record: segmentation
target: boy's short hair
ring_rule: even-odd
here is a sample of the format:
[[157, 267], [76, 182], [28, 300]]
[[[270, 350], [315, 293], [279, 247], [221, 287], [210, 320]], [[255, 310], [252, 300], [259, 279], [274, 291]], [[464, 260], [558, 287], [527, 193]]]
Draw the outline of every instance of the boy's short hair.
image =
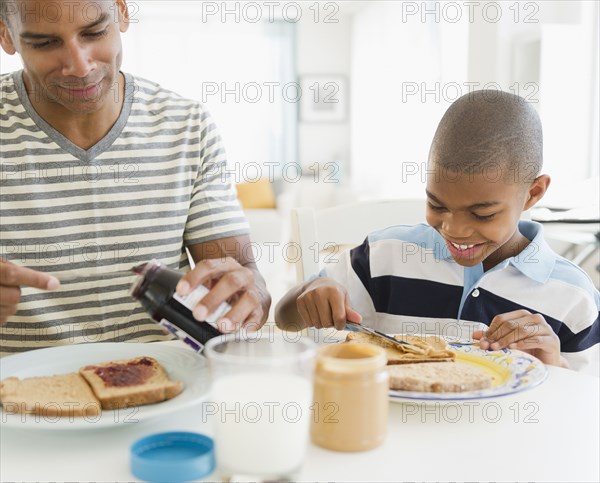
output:
[[442, 118], [435, 133], [429, 155], [429, 162], [434, 163], [453, 173], [483, 174], [492, 178], [509, 182], [531, 183], [540, 173], [543, 161], [543, 141], [541, 121], [535, 109], [524, 99], [516, 95], [498, 90], [479, 90], [463, 95], [450, 106]]

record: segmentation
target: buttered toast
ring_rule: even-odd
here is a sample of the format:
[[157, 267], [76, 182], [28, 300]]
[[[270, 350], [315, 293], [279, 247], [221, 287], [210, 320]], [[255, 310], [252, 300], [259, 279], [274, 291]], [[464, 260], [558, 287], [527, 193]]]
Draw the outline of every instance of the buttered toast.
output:
[[101, 405], [89, 386], [80, 374], [75, 373], [61, 375], [33, 377], [22, 379], [15, 377], [8, 377], [0, 382], [0, 401], [6, 414], [25, 413], [39, 414], [45, 416], [66, 416], [70, 417], [93, 416], [99, 415], [101, 411]]
[[360, 332], [351, 332], [347, 335], [346, 342], [357, 342], [377, 345], [385, 349], [388, 357], [389, 389], [422, 392], [460, 392], [491, 388], [494, 379], [481, 368], [459, 361], [455, 361], [456, 355], [449, 347], [445, 340], [437, 336], [402, 336], [401, 339], [420, 349], [422, 353], [409, 352], [410, 348], [403, 349], [384, 339]]
[[85, 378], [100, 401], [103, 409], [115, 409], [154, 403], [170, 399], [178, 395], [183, 389], [183, 383], [171, 381], [165, 371], [154, 358], [145, 356], [132, 359], [112, 361], [100, 364], [85, 366], [80, 369], [80, 374]]
[[346, 338], [346, 342], [356, 342], [372, 344], [382, 347], [386, 350], [389, 365], [399, 364], [431, 362], [448, 362], [453, 361], [455, 357], [455, 353], [449, 350], [449, 346], [442, 338], [435, 336], [402, 336], [401, 339], [422, 350], [422, 353], [409, 352], [409, 349], [403, 351], [401, 348], [386, 340], [372, 335], [360, 332], [349, 332]]

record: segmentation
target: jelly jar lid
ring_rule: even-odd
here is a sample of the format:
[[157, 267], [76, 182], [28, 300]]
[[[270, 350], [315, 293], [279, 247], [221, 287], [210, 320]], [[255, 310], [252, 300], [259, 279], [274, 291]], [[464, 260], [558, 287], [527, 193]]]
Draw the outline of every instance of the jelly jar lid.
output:
[[168, 432], [159, 433], [144, 437], [134, 442], [130, 448], [131, 456], [131, 470], [134, 476], [142, 480], [153, 482], [184, 482], [200, 478], [209, 474], [214, 470], [215, 463], [214, 456], [214, 445], [212, 439], [202, 434], [190, 432]]

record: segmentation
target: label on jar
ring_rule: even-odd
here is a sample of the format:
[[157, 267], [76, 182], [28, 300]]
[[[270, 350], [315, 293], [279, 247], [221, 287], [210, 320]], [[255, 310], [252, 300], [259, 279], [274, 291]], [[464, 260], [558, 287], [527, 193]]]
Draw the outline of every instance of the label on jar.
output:
[[190, 336], [184, 331], [174, 325], [166, 319], [163, 319], [158, 323], [169, 332], [189, 346], [197, 352], [202, 352], [204, 346], [198, 341]]
[[[182, 297], [175, 292], [172, 297], [193, 312], [194, 307], [200, 302], [209, 291], [204, 285], [200, 285], [186, 295]], [[223, 315], [231, 309], [231, 306], [226, 302], [222, 302], [217, 308], [217, 309], [206, 317], [205, 321], [216, 327], [216, 322], [223, 317]]]

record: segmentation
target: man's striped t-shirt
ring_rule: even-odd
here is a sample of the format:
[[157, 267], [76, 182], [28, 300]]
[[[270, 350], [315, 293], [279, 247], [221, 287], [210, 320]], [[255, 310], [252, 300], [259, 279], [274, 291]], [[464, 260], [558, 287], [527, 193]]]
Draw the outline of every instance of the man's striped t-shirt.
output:
[[18, 311], [0, 329], [1, 355], [43, 347], [75, 343], [110, 341], [155, 341], [169, 339], [128, 293], [135, 276], [105, 277], [103, 273], [125, 270], [154, 258], [175, 269], [190, 270], [184, 247], [216, 239], [246, 234], [250, 231], [227, 174], [225, 153], [215, 126], [208, 114], [198, 103], [180, 97], [151, 82], [125, 74], [126, 84], [124, 105], [115, 124], [102, 140], [88, 150], [80, 149], [43, 120], [32, 107], [20, 72], [0, 76], [0, 147], [1, 163], [0, 218], [0, 255], [16, 264], [60, 275], [75, 270], [93, 271], [99, 275], [82, 281], [63, 282], [59, 291], [49, 292], [23, 287]]
[[484, 272], [482, 265], [464, 267], [454, 262], [443, 239], [436, 230], [426, 224], [395, 226], [370, 234], [363, 244], [343, 254], [337, 262], [327, 265], [320, 275], [334, 278], [348, 289], [352, 305], [373, 328], [389, 333], [415, 333], [443, 335], [450, 338], [468, 337], [474, 329], [489, 326], [496, 315], [522, 309], [541, 314], [560, 339], [562, 355], [567, 359], [573, 369], [598, 374], [599, 360], [600, 325], [599, 321], [600, 297], [588, 275], [576, 265], [554, 253], [544, 240], [542, 225], [522, 220], [519, 225], [520, 232], [531, 241], [524, 251]]

